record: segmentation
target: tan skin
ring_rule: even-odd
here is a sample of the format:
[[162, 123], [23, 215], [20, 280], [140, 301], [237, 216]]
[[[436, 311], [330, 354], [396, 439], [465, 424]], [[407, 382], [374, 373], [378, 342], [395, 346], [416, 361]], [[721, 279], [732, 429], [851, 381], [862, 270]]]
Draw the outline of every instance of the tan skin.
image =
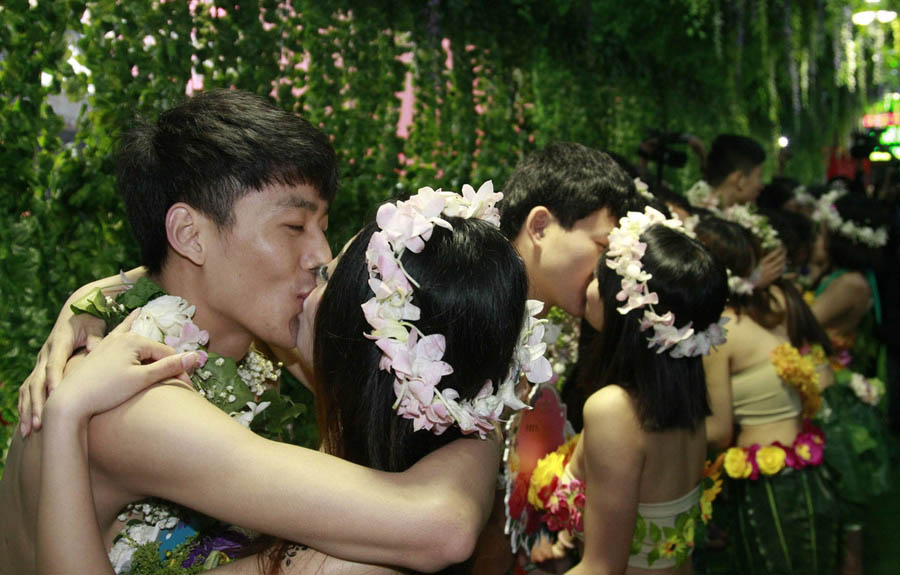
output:
[[[695, 489], [702, 476], [706, 454], [706, 434], [703, 425], [694, 431], [679, 429], [656, 432], [645, 430], [639, 421], [634, 401], [625, 389], [617, 385], [608, 385], [593, 393], [584, 404], [584, 430], [569, 465], [569, 473], [587, 482], [584, 516], [584, 544], [580, 562], [567, 572], [573, 575], [626, 573], [630, 575], [690, 573], [691, 565], [688, 561], [679, 568], [656, 569], [650, 570], [627, 565], [637, 515], [638, 503], [656, 503], [674, 500]], [[603, 306], [595, 279], [588, 288], [585, 316], [595, 329], [602, 330]], [[545, 556], [561, 557], [564, 553], [564, 544], [557, 544]]]
[[[305, 544], [346, 559], [405, 566], [420, 571], [433, 571], [469, 557], [491, 505], [499, 456], [498, 442], [459, 440], [431, 454], [404, 473], [391, 474], [360, 467], [319, 452], [263, 440], [227, 416], [183, 384], [156, 385], [91, 420], [87, 430], [91, 497], [96, 518], [106, 546], [120, 527], [115, 519], [123, 505], [151, 496], [165, 498], [232, 523]], [[170, 293], [177, 293], [198, 306], [195, 321], [210, 331], [210, 351], [242, 356], [253, 337], [253, 330], [268, 331], [274, 344], [293, 346], [299, 324], [295, 317], [315, 283], [315, 268], [330, 256], [324, 237], [328, 206], [316, 205], [309, 189], [274, 189], [243, 198], [236, 203], [237, 226], [226, 238], [202, 215], [176, 204], [166, 219], [172, 258], [158, 280]], [[33, 574], [43, 442], [42, 434], [31, 434], [27, 439], [17, 436], [11, 445], [0, 490], [0, 572]], [[261, 281], [278, 301], [256, 298], [225, 290], [227, 283]], [[234, 278], [225, 272], [240, 261], [253, 263], [254, 274]], [[207, 272], [205, 265], [216, 261], [220, 270]], [[254, 202], [268, 197], [278, 208]], [[259, 218], [269, 218], [268, 225], [258, 226]], [[230, 242], [249, 233], [239, 245]]]
[[850, 271], [833, 280], [823, 292], [817, 296], [811, 308], [814, 314], [821, 324], [828, 332], [841, 338], [851, 339], [855, 338], [859, 326], [869, 309], [872, 299], [871, 289], [865, 277], [861, 273], [854, 271]]
[[727, 341], [713, 350], [704, 360], [704, 365], [712, 415], [706, 419], [706, 428], [709, 442], [714, 448], [722, 449], [734, 445], [748, 447], [755, 443], [766, 445], [777, 440], [789, 446], [802, 428], [801, 416], [766, 424], [740, 427], [737, 437], [733, 437], [733, 424], [731, 375], [760, 364], [771, 361], [771, 353], [778, 345], [787, 342], [787, 338], [765, 329], [745, 314], [738, 315], [729, 308], [723, 315], [729, 318]]

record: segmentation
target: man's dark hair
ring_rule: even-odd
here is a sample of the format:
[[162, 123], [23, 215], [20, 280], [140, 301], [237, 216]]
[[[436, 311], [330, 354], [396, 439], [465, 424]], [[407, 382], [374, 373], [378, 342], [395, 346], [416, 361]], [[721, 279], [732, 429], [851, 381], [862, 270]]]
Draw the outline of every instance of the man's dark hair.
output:
[[558, 142], [528, 156], [518, 164], [503, 189], [504, 198], [499, 206], [501, 213], [501, 230], [510, 240], [517, 236], [529, 213], [535, 206], [545, 206], [559, 221], [562, 228], [569, 229], [578, 221], [603, 208], [608, 208], [616, 218], [624, 216], [627, 211], [639, 204], [639, 197], [634, 186], [633, 180], [619, 164], [607, 154], [576, 143]]
[[227, 229], [234, 221], [233, 207], [235, 202], [251, 191], [260, 191], [269, 184], [309, 185], [315, 188], [322, 200], [331, 203], [337, 191], [337, 167], [335, 153], [327, 137], [306, 120], [275, 107], [263, 98], [247, 92], [223, 90], [212, 90], [200, 94], [161, 114], [155, 124], [138, 119], [137, 125], [122, 136], [117, 161], [118, 188], [123, 197], [131, 226], [141, 250], [141, 260], [151, 274], [160, 273], [169, 251], [164, 219], [168, 210], [175, 202], [185, 202], [211, 219], [221, 228]]
[[765, 152], [762, 146], [755, 140], [749, 137], [731, 134], [721, 134], [715, 138], [707, 155], [705, 179], [709, 185], [714, 187], [718, 186], [731, 174], [736, 171], [746, 173], [765, 161]]

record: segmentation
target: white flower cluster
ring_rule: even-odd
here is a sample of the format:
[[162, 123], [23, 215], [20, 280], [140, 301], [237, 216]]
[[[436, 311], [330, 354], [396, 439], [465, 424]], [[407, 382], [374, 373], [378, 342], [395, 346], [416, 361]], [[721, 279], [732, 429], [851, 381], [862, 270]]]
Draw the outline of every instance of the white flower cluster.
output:
[[744, 204], [735, 204], [721, 211], [721, 217], [727, 220], [738, 224], [752, 232], [755, 237], [759, 240], [763, 250], [767, 252], [778, 248], [781, 244], [776, 230], [768, 223], [768, 219], [764, 216], [756, 212], [752, 206]]
[[455, 423], [465, 433], [477, 433], [483, 438], [490, 433], [505, 407], [517, 410], [526, 407], [515, 395], [515, 385], [520, 369], [534, 383], [545, 381], [553, 374], [549, 363], [543, 356], [546, 346], [543, 342], [543, 321], [533, 317], [543, 306], [542, 302], [529, 301], [524, 325], [509, 376], [494, 393], [494, 384], [487, 380], [474, 399], [461, 399], [457, 390], [450, 388], [439, 390], [437, 386], [442, 377], [453, 372], [452, 366], [442, 360], [446, 341], [442, 334], [422, 334], [412, 322], [419, 320], [420, 310], [413, 302], [414, 289], [420, 286], [402, 267], [401, 257], [405, 250], [420, 254], [436, 226], [453, 229], [444, 217], [478, 218], [499, 227], [499, 212], [495, 205], [503, 196], [495, 192], [489, 180], [476, 191], [471, 185], [464, 185], [461, 194], [424, 187], [407, 200], [382, 205], [375, 216], [379, 229], [371, 237], [365, 253], [373, 297], [361, 306], [372, 330], [366, 334], [383, 353], [380, 369], [393, 371], [395, 378], [393, 387], [396, 400], [393, 406], [401, 417], [412, 420], [414, 430], [427, 429], [438, 435]]
[[175, 528], [179, 522], [179, 518], [174, 508], [168, 504], [160, 501], [152, 500], [128, 504], [116, 518], [120, 521], [127, 524], [115, 541], [108, 554], [109, 559], [116, 573], [128, 573], [131, 569], [133, 555], [138, 548], [148, 543], [155, 542], [159, 537], [160, 531]]
[[888, 238], [888, 232], [886, 227], [873, 228], [869, 226], [861, 225], [851, 220], [844, 220], [836, 208], [835, 202], [848, 192], [845, 190], [836, 189], [823, 194], [817, 203], [812, 217], [815, 222], [822, 223], [831, 231], [847, 238], [854, 242], [863, 244], [872, 248], [880, 248], [886, 245]]
[[279, 380], [281, 373], [280, 365], [276, 366], [273, 362], [260, 353], [255, 350], [251, 350], [242, 362], [238, 365], [237, 374], [248, 386], [257, 398], [263, 394], [267, 389], [271, 389], [275, 383]]
[[696, 182], [685, 194], [688, 201], [692, 206], [715, 211], [719, 209], [719, 199], [713, 192], [712, 188], [706, 181], [701, 179]]
[[849, 382], [850, 387], [861, 401], [873, 406], [878, 405], [885, 392], [885, 385], [879, 378], [868, 378], [858, 373], [853, 373]]
[[208, 342], [208, 331], [200, 330], [191, 320], [195, 312], [195, 307], [184, 299], [177, 296], [163, 295], [152, 300], [143, 306], [139, 315], [133, 322], [131, 331], [155, 341], [162, 342], [176, 349], [177, 352], [195, 351]]
[[761, 277], [762, 270], [761, 266], [757, 266], [748, 278], [733, 275], [731, 270], [726, 268], [728, 282], [729, 292], [736, 295], [749, 295], [753, 292]]
[[648, 201], [654, 201], [655, 197], [649, 190], [649, 185], [637, 176], [634, 180], [634, 184], [637, 192]]

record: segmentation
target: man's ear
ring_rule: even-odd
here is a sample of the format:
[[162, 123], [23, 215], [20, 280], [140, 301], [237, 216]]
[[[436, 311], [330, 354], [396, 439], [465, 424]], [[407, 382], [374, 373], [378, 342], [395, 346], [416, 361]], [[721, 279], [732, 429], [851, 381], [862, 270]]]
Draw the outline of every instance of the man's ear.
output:
[[172, 205], [167, 212], [165, 221], [168, 243], [175, 252], [197, 265], [202, 265], [206, 258], [204, 236], [204, 230], [209, 222], [198, 211], [181, 201]]
[[744, 185], [746, 185], [746, 178], [747, 176], [742, 170], [738, 169], [730, 173], [726, 178], [724, 182], [729, 188], [741, 190]]
[[544, 206], [535, 206], [528, 214], [525, 221], [525, 230], [532, 244], [539, 245], [543, 242], [547, 229], [556, 219], [549, 210]]

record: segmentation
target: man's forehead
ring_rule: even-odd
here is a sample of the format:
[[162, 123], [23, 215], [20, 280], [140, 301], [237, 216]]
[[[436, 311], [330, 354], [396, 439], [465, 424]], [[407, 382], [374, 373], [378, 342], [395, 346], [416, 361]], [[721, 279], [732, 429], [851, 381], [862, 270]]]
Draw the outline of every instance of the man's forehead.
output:
[[272, 186], [272, 191], [277, 194], [277, 199], [274, 204], [277, 209], [299, 209], [315, 213], [321, 211], [327, 213], [330, 207], [327, 201], [322, 198], [316, 188], [307, 184], [302, 184], [293, 186], [285, 185]]
[[580, 224], [589, 232], [600, 234], [607, 234], [611, 229], [617, 225], [617, 219], [613, 213], [608, 207], [605, 206], [576, 222], [576, 226]]

